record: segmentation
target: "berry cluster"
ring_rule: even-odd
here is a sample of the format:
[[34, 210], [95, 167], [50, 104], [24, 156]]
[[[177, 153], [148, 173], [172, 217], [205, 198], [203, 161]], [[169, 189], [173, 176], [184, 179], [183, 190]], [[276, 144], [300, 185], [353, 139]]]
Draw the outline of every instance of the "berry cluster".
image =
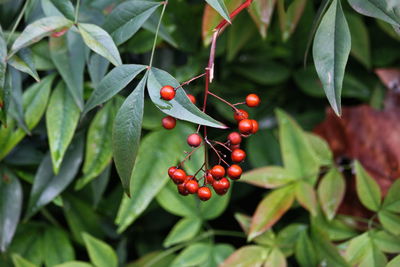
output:
[[[246, 152], [239, 147], [243, 137], [247, 137], [257, 132], [259, 128], [258, 122], [253, 119], [249, 119], [249, 114], [245, 110], [236, 108], [236, 105], [245, 104], [249, 107], [257, 107], [260, 103], [260, 98], [255, 94], [250, 94], [246, 97], [246, 101], [241, 103], [232, 104], [207, 90], [207, 94], [217, 98], [232, 107], [234, 114], [234, 118], [237, 122], [239, 132], [230, 132], [225, 143], [209, 140], [206, 134], [204, 140], [199, 134], [200, 125], [196, 133], [190, 134], [187, 138], [187, 142], [193, 149], [179, 164], [168, 169], [168, 175], [177, 186], [178, 192], [182, 195], [197, 194], [200, 200], [206, 201], [210, 199], [212, 195], [211, 186], [217, 195], [224, 195], [230, 187], [230, 180], [234, 181], [240, 179], [242, 173], [242, 169], [238, 164], [242, 162], [246, 157]], [[207, 168], [209, 162], [205, 162], [194, 175], [188, 175], [183, 168], [184, 163], [197, 149], [204, 145], [207, 153], [207, 147], [210, 147], [215, 153], [219, 159], [219, 163], [211, 168]], [[161, 88], [160, 93], [160, 97], [164, 100], [169, 101], [174, 99], [176, 88], [166, 85]], [[170, 116], [167, 116], [162, 119], [162, 126], [166, 129], [173, 129], [176, 124], [176, 119]], [[230, 152], [230, 156], [232, 164], [223, 159], [227, 156], [215, 147], [219, 146], [225, 150]], [[197, 101], [193, 95], [187, 94], [188, 97], [194, 105]], [[202, 171], [202, 175], [198, 174]]]

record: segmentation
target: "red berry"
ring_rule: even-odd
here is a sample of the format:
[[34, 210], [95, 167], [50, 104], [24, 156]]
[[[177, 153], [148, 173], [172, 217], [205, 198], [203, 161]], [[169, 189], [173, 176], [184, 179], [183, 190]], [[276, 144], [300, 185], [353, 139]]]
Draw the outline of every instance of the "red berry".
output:
[[249, 115], [248, 112], [247, 112], [244, 110], [241, 109], [237, 110], [234, 114], [234, 119], [239, 122], [240, 121], [244, 119], [248, 119]]
[[178, 169], [174, 166], [170, 167], [168, 170], [168, 174], [170, 178], [173, 178], [173, 173]]
[[240, 148], [240, 144], [236, 144], [238, 145], [231, 145], [230, 148], [232, 150]]
[[211, 172], [212, 176], [216, 179], [218, 179], [222, 178], [225, 174], [225, 169], [220, 165], [215, 165], [211, 170]]
[[251, 133], [253, 128], [253, 124], [251, 120], [247, 119], [244, 119], [240, 121], [238, 125], [239, 131], [243, 134], [247, 134]]
[[252, 124], [252, 129], [251, 133], [254, 134], [259, 130], [259, 125], [257, 121], [255, 120], [251, 120]]
[[187, 94], [188, 97], [193, 104], [196, 104], [196, 100], [195, 96], [194, 96], [191, 94]]
[[222, 178], [222, 179], [218, 181], [214, 181], [213, 186], [213, 187], [215, 191], [218, 195], [222, 195], [226, 193], [228, 190], [230, 186], [230, 183], [228, 179], [226, 178]]
[[246, 154], [244, 150], [240, 149], [235, 149], [232, 151], [231, 158], [233, 162], [241, 162], [246, 158]]
[[184, 170], [180, 169], [178, 169], [173, 173], [172, 177], [173, 181], [177, 184], [181, 184], [185, 182], [186, 178], [186, 174]]
[[227, 173], [229, 177], [233, 180], [235, 180], [239, 179], [242, 173], [242, 168], [238, 165], [234, 164], [232, 165], [227, 169]]
[[233, 132], [228, 135], [228, 139], [231, 145], [237, 145], [241, 143], [242, 139], [240, 134], [236, 132]]
[[169, 130], [174, 128], [176, 125], [176, 120], [175, 118], [170, 116], [167, 116], [162, 119], [162, 125], [165, 129]]
[[210, 199], [212, 194], [210, 189], [207, 187], [204, 186], [199, 188], [197, 194], [200, 200], [205, 201], [206, 201]]
[[163, 86], [160, 91], [160, 97], [165, 100], [169, 101], [173, 99], [175, 96], [175, 91], [173, 87], [169, 85], [165, 85], [167, 86]]
[[189, 135], [187, 139], [187, 143], [191, 146], [193, 147], [197, 147], [201, 144], [202, 140], [202, 138], [199, 134], [195, 133], [194, 133], [190, 135]]
[[257, 107], [260, 103], [260, 99], [258, 95], [254, 94], [249, 94], [248, 96], [247, 94], [246, 101], [246, 105], [249, 107]]
[[210, 171], [206, 171], [205, 177], [207, 184], [212, 184], [214, 182], [214, 178]]
[[185, 183], [185, 187], [187, 191], [191, 194], [193, 194], [197, 193], [198, 189], [199, 189], [199, 185], [197, 181], [194, 179], [192, 180], [190, 180]]
[[177, 186], [179, 194], [183, 195], [184, 196], [188, 195], [189, 193], [186, 188], [185, 184], [183, 182], [182, 184], [178, 184]]

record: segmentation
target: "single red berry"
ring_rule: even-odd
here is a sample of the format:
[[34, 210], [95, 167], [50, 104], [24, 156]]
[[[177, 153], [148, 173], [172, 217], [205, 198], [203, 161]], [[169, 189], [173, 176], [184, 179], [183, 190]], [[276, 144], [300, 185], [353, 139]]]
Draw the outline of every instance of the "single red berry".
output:
[[178, 169], [173, 173], [172, 177], [173, 181], [177, 184], [181, 184], [185, 182], [186, 178], [186, 174], [184, 170], [180, 169]]
[[68, 30], [68, 28], [63, 28], [65, 29], [61, 29], [60, 31], [53, 32], [51, 35], [51, 37], [57, 38], [60, 37], [65, 34]]
[[169, 101], [173, 99], [175, 96], [175, 91], [173, 87], [169, 85], [165, 85], [167, 86], [163, 86], [160, 91], [160, 97], [165, 100]]
[[168, 170], [168, 174], [170, 178], [173, 178], [173, 173], [178, 169], [174, 166], [170, 167]]
[[187, 139], [187, 143], [191, 146], [193, 147], [197, 147], [201, 144], [202, 140], [202, 138], [199, 134], [195, 133], [194, 133], [190, 135], [189, 135]]
[[259, 125], [257, 121], [252, 119], [251, 121], [252, 123], [252, 129], [251, 133], [254, 134], [259, 130]]
[[248, 119], [249, 115], [245, 110], [240, 109], [236, 111], [235, 111], [234, 115], [234, 119], [239, 122], [240, 121], [244, 119]]
[[199, 185], [197, 181], [194, 179], [192, 180], [188, 180], [190, 181], [185, 182], [185, 187], [187, 191], [191, 194], [193, 194], [197, 193], [198, 189], [199, 189]]
[[236, 132], [233, 132], [228, 135], [228, 141], [229, 141], [231, 145], [237, 145], [241, 143], [242, 139], [240, 134]]
[[228, 179], [226, 178], [222, 178], [222, 179], [218, 181], [214, 181], [213, 186], [214, 190], [218, 195], [222, 195], [226, 193], [228, 190], [230, 186], [230, 183]]
[[216, 179], [218, 179], [222, 178], [225, 174], [225, 168], [220, 165], [215, 165], [211, 170], [211, 172], [212, 176]]
[[205, 201], [206, 201], [210, 199], [212, 194], [210, 189], [207, 187], [204, 186], [199, 188], [197, 194], [200, 200]]
[[206, 171], [205, 177], [207, 185], [208, 184], [212, 184], [214, 182], [214, 178], [210, 171], [208, 171], [210, 170]]
[[241, 162], [246, 158], [246, 154], [244, 150], [240, 149], [235, 149], [232, 151], [231, 158], [233, 162]]
[[246, 105], [249, 107], [257, 107], [260, 103], [260, 99], [258, 95], [254, 94], [249, 94], [248, 96], [247, 94], [246, 101]]
[[196, 100], [195, 96], [191, 94], [187, 94], [188, 97], [193, 104], [196, 104]]
[[162, 125], [165, 129], [169, 130], [174, 128], [176, 125], [176, 120], [175, 118], [170, 116], [167, 116], [162, 119]]
[[251, 120], [247, 119], [244, 119], [240, 121], [238, 125], [239, 131], [243, 134], [247, 134], [251, 133], [253, 128], [253, 124]]
[[179, 194], [180, 194], [184, 196], [188, 195], [189, 193], [186, 188], [185, 184], [183, 182], [182, 184], [178, 184], [177, 187]]
[[227, 173], [229, 177], [233, 180], [235, 180], [239, 179], [242, 173], [242, 168], [238, 165], [234, 164], [232, 165], [227, 169]]

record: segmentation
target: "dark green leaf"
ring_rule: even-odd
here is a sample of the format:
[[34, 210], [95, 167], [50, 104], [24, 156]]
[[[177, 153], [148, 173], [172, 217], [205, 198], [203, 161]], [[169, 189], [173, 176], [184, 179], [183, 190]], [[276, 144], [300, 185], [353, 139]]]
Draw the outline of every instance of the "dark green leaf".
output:
[[55, 15], [60, 16], [64, 16], [68, 19], [73, 21], [75, 18], [75, 11], [73, 6], [70, 0], [41, 0], [41, 5], [43, 10], [47, 17], [48, 16], [53, 16]]
[[181, 267], [198, 266], [202, 266], [207, 260], [210, 256], [212, 247], [208, 244], [202, 243], [197, 243], [190, 245], [183, 250], [175, 259], [172, 263], [171, 266]]
[[226, 21], [230, 22], [230, 18], [229, 13], [225, 5], [224, 0], [206, 0], [206, 2], [216, 10]]
[[281, 167], [277, 166], [273, 166], [269, 167], [264, 167], [251, 170], [252, 171], [245, 172], [239, 181], [251, 184], [257, 186], [265, 188], [275, 188], [283, 186], [295, 180], [291, 175], [289, 171]]
[[4, 34], [0, 25], [0, 107], [1, 105], [0, 112], [1, 110], [0, 116], [3, 111], [4, 99], [4, 89], [6, 76], [7, 60], [7, 44], [4, 38]]
[[348, 0], [349, 4], [358, 12], [364, 15], [380, 19], [385, 21], [393, 25], [400, 27], [400, 6], [398, 2], [391, 0]]
[[39, 76], [36, 70], [32, 55], [31, 50], [27, 48], [23, 49], [21, 49], [18, 53], [11, 57], [8, 61], [9, 64], [15, 68], [23, 72], [28, 74], [34, 78], [38, 83], [40, 80]]
[[[156, 12], [143, 24], [143, 28], [155, 34], [157, 30], [158, 23], [160, 19], [160, 15]], [[168, 30], [162, 23], [159, 28], [159, 37], [168, 42], [171, 46], [175, 47], [179, 47], [177, 43]]]
[[127, 1], [120, 4], [116, 7], [113, 10], [107, 17], [104, 25], [104, 29], [110, 33], [114, 40], [117, 45], [119, 45], [123, 43], [132, 37], [140, 28], [143, 24], [153, 13], [161, 4], [161, 2], [139, 1], [133, 0], [135, 1]]
[[88, 65], [88, 71], [94, 88], [97, 88], [99, 83], [104, 77], [106, 75], [109, 64], [109, 61], [104, 58], [101, 56], [95, 53], [93, 53], [90, 57]]
[[370, 40], [368, 30], [363, 20], [360, 16], [352, 14], [346, 14], [351, 35], [351, 54], [368, 69], [371, 68], [371, 61]]
[[316, 249], [311, 241], [311, 240], [306, 231], [301, 231], [303, 232], [300, 232], [299, 236], [295, 244], [295, 256], [297, 261], [301, 267], [317, 266], [318, 264]]
[[175, 244], [190, 240], [191, 239], [196, 236], [200, 229], [202, 222], [199, 218], [192, 218], [188, 217], [190, 218], [184, 218], [179, 221], [178, 222], [171, 230], [166, 238], [163, 243], [164, 247], [168, 247]]
[[[251, 166], [255, 168], [259, 167], [263, 167], [267, 165], [282, 165], [282, 162], [280, 153], [280, 149], [278, 139], [275, 135], [274, 132], [269, 129], [261, 130], [255, 135], [248, 139], [247, 144], [247, 151], [248, 151], [247, 155]], [[258, 149], [262, 146], [268, 147], [268, 150], [264, 149]]]
[[[300, 233], [306, 232], [307, 228], [307, 225], [299, 223], [292, 223], [287, 226], [278, 232], [276, 239], [272, 244], [269, 245], [274, 246], [278, 246], [285, 255], [286, 256], [292, 255], [294, 251], [296, 242], [300, 237]], [[258, 242], [258, 237], [254, 240]], [[263, 235], [259, 236], [262, 237]]]
[[118, 265], [118, 261], [117, 256], [112, 248], [112, 247], [100, 240], [86, 233], [83, 233], [83, 237], [85, 242], [86, 249], [88, 250], [89, 256], [92, 262], [98, 267], [117, 267]]
[[244, 266], [248, 267], [253, 266], [262, 266], [267, 259], [269, 253], [269, 249], [264, 247], [252, 245], [248, 245], [241, 248], [237, 250], [224, 261], [219, 267], [235, 267]]
[[114, 157], [114, 161], [124, 189], [127, 195], [130, 196], [130, 189], [131, 179], [138, 151], [141, 134], [144, 104], [144, 91], [147, 75], [140, 81], [140, 82], [133, 92], [131, 93], [122, 105], [116, 116], [112, 130], [112, 150]]
[[315, 36], [313, 48], [313, 56], [318, 75], [323, 85], [324, 90], [331, 105], [338, 116], [341, 112], [341, 94], [344, 74], [351, 46], [351, 38], [349, 29], [341, 6], [341, 2], [337, 0], [333, 0], [329, 8], [325, 14], [319, 26]]
[[260, 63], [241, 64], [233, 68], [234, 72], [250, 80], [263, 85], [276, 85], [281, 83], [287, 80], [290, 76], [290, 69], [286, 66], [280, 63], [272, 61], [268, 61]]
[[4, 86], [0, 88], [0, 107], [1, 105], [0, 112], [0, 128], [1, 126], [1, 122], [6, 126], [8, 125], [7, 118], [8, 113], [11, 100], [12, 88], [12, 81], [11, 72], [7, 71], [5, 74]]
[[323, 177], [318, 186], [318, 197], [322, 208], [328, 220], [332, 220], [334, 217], [339, 206], [342, 202], [345, 192], [345, 188], [346, 184], [342, 175], [335, 167], [332, 167], [328, 173]]
[[283, 41], [287, 41], [291, 35], [294, 31], [302, 15], [307, 2], [306, 0], [296, 0], [292, 1], [290, 5], [285, 10], [285, 2], [288, 2], [283, 0], [278, 0], [278, 12], [282, 38]]
[[44, 256], [45, 256], [44, 260], [47, 267], [51, 267], [57, 264], [63, 263], [69, 261], [75, 260], [75, 255], [74, 250], [70, 241], [67, 234], [59, 228], [54, 227], [50, 227], [46, 229], [43, 240], [44, 244]]
[[191, 102], [182, 88], [178, 88], [176, 91], [176, 95], [174, 99], [170, 101], [165, 101], [160, 98], [160, 89], [165, 85], [169, 85], [175, 87], [175, 88], [179, 86], [179, 84], [171, 75], [164, 71], [156, 68], [152, 68], [149, 73], [148, 81], [147, 85], [149, 94], [154, 104], [163, 112], [178, 119], [189, 121], [193, 123], [204, 125], [212, 127], [225, 129], [227, 127], [219, 122], [215, 120], [206, 114], [202, 112], [193, 104]]
[[358, 197], [363, 205], [367, 208], [373, 211], [378, 211], [381, 203], [381, 193], [379, 185], [377, 183], [368, 173], [362, 166], [359, 161], [355, 161], [356, 181], [356, 189]]
[[12, 256], [12, 260], [15, 267], [36, 267], [36, 265], [17, 254], [13, 254]]
[[110, 99], [124, 88], [141, 72], [147, 67], [143, 65], [130, 64], [128, 65], [123, 65], [116, 67], [112, 70], [102, 79], [89, 99], [86, 104], [83, 113], [86, 113], [92, 109], [96, 106], [101, 104]]
[[250, 6], [248, 10], [260, 33], [260, 34], [264, 40], [265, 39], [267, 35], [267, 31], [269, 26], [271, 22], [272, 17], [276, 1], [277, 0], [260, 0], [258, 1], [254, 1]]
[[100, 202], [103, 198], [103, 195], [106, 189], [107, 189], [107, 185], [110, 179], [111, 167], [111, 162], [100, 175], [90, 183], [90, 185], [91, 193], [93, 201], [93, 207], [97, 207]]
[[29, 135], [31, 134], [25, 121], [24, 114], [22, 90], [22, 80], [21, 73], [15, 69], [11, 67], [10, 66], [9, 70], [11, 73], [12, 78], [12, 82], [11, 83], [13, 88], [12, 91], [12, 97], [9, 110], [9, 115], [16, 121], [18, 125], [25, 133]]
[[108, 59], [113, 65], [118, 66], [122, 64], [119, 52], [114, 42], [107, 32], [98, 26], [93, 24], [80, 23], [78, 26], [80, 32], [86, 45], [95, 52], [104, 57]]
[[0, 251], [5, 252], [12, 240], [19, 221], [22, 207], [23, 195], [21, 184], [16, 176], [8, 170], [0, 169]]

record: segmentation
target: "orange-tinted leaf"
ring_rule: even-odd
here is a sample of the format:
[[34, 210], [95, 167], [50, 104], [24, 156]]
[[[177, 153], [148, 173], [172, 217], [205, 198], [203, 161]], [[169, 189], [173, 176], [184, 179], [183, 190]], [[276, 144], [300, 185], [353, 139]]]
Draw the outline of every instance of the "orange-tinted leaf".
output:
[[375, 72], [381, 80], [384, 85], [389, 89], [395, 89], [400, 87], [400, 69], [392, 68], [379, 68], [381, 69], [376, 69]]
[[286, 267], [287, 265], [286, 259], [285, 256], [280, 249], [276, 248], [273, 248], [267, 259], [266, 263], [262, 266], [265, 267]]
[[277, 0], [257, 0], [259, 1], [254, 1], [248, 10], [259, 31], [262, 38], [266, 38], [269, 25], [270, 24], [274, 9], [276, 1]]
[[262, 266], [264, 262], [265, 262], [267, 258], [269, 253], [269, 249], [259, 246], [252, 245], [246, 246], [241, 248], [237, 250], [222, 263], [219, 267], [237, 267], [241, 266], [243, 267], [258, 266]]

